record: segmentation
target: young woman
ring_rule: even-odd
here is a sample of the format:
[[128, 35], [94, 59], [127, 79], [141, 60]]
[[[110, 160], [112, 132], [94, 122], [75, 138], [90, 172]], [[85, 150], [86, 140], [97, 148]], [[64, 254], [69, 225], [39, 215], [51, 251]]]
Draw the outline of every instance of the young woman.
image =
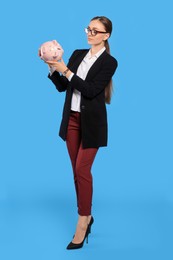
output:
[[74, 51], [66, 67], [63, 60], [57, 62], [51, 61], [46, 63], [50, 66], [50, 73], [48, 76], [55, 85], [59, 92], [66, 91], [66, 97], [64, 107], [62, 120], [59, 134], [62, 139], [66, 141], [68, 151], [72, 164], [77, 200], [78, 211], [79, 217], [75, 234], [67, 249], [76, 249], [82, 247], [85, 239], [88, 238], [94, 219], [91, 214], [92, 196], [92, 190], [93, 192], [91, 169], [95, 157], [99, 147], [107, 146], [107, 115], [105, 103], [110, 103], [112, 88], [112, 77], [117, 67], [117, 62], [115, 58], [110, 55], [108, 40], [112, 31], [112, 24], [110, 20], [103, 16], [93, 17], [89, 25], [85, 30], [87, 37], [88, 43], [92, 48]]

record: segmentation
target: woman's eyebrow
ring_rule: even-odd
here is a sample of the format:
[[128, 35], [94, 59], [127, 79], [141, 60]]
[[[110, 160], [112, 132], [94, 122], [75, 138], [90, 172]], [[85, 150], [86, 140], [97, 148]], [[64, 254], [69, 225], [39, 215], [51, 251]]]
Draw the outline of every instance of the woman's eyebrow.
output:
[[[95, 30], [99, 29], [97, 27], [93, 27], [92, 29], [97, 29]], [[91, 29], [91, 27], [89, 26], [87, 27]]]

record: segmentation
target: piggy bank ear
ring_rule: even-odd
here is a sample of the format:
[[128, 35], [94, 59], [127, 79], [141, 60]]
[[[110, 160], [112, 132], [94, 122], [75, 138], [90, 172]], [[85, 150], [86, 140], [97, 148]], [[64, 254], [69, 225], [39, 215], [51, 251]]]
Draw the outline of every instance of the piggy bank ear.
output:
[[54, 40], [52, 41], [54, 45], [57, 45], [58, 44], [56, 40]]

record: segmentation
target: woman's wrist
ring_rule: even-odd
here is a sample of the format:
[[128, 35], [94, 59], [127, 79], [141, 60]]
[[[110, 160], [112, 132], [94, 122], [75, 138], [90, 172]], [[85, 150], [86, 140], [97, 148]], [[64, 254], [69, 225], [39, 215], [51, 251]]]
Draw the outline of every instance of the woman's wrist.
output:
[[71, 81], [71, 77], [72, 78], [74, 74], [66, 65], [63, 69], [63, 71], [62, 69], [60, 73], [70, 81]]
[[63, 69], [62, 74], [64, 76], [66, 76], [67, 72], [68, 74], [69, 68], [68, 69], [67, 67]]
[[68, 70], [65, 76], [67, 79], [68, 79], [72, 73], [68, 68]]

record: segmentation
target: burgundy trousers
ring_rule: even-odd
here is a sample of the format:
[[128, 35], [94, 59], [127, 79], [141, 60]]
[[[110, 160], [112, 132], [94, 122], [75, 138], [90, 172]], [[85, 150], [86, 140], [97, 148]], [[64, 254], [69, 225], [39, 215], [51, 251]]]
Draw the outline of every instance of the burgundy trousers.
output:
[[93, 189], [93, 182], [92, 178], [91, 169], [95, 157], [98, 150], [98, 148], [88, 148], [84, 149], [82, 148], [81, 135], [81, 115], [79, 112], [75, 112], [71, 111], [68, 127], [67, 134], [66, 142], [68, 151], [71, 161], [73, 170], [74, 178], [75, 189], [76, 191], [78, 211], [79, 215], [84, 216], [92, 215], [91, 214], [92, 199]]

